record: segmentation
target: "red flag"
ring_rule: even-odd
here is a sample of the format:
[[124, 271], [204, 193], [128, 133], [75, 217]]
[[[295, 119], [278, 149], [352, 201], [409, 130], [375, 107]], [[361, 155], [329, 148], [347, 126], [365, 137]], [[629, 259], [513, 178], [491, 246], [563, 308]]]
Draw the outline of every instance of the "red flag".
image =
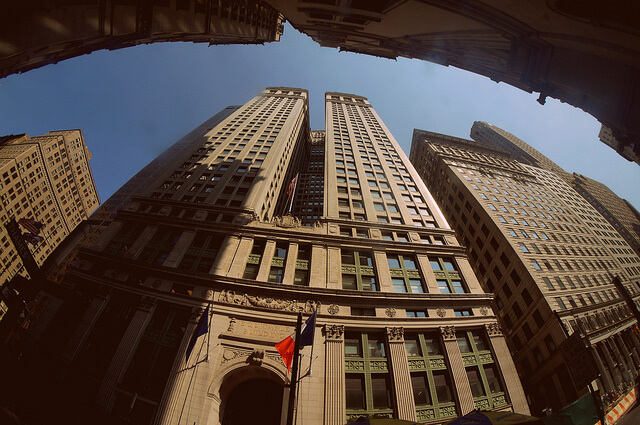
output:
[[43, 226], [43, 224], [33, 219], [21, 218], [18, 222], [21, 226], [25, 228], [27, 231], [33, 235], [36, 235], [40, 233], [40, 230]]
[[[295, 332], [275, 345], [276, 349], [280, 354], [287, 369], [289, 371], [292, 363], [295, 346]], [[300, 337], [300, 348], [311, 344], [312, 346], [315, 328], [316, 314], [314, 311], [314, 314], [308, 318], [306, 322], [302, 325]]]
[[289, 199], [290, 201], [291, 199], [292, 201], [295, 190], [298, 176], [296, 175], [297, 176], [293, 178], [288, 187], [286, 193]]

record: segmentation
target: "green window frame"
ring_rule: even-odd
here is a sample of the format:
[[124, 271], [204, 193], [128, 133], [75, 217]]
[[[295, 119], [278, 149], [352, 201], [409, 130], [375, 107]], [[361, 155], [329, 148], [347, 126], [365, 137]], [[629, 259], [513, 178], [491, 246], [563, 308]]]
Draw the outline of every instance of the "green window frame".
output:
[[181, 271], [208, 273], [213, 266], [219, 250], [225, 239], [225, 235], [219, 233], [201, 232], [197, 232], [190, 246], [185, 253], [178, 267]]
[[145, 227], [136, 223], [126, 223], [109, 243], [105, 249], [105, 253], [116, 256], [122, 256], [135, 241]]
[[284, 278], [284, 272], [285, 264], [289, 246], [288, 242], [277, 242], [271, 262], [271, 266], [268, 277], [268, 282], [277, 283], [282, 283]]
[[450, 371], [447, 367], [444, 346], [439, 332], [427, 332], [423, 333], [406, 333], [404, 338], [416, 409], [417, 421], [425, 421], [444, 420], [456, 417], [458, 413], [455, 400], [456, 391], [452, 380]]
[[375, 264], [373, 256], [373, 252], [367, 251], [360, 251], [345, 249], [341, 249], [341, 260], [342, 282], [343, 289], [366, 291], [379, 291], [378, 279], [375, 273]]
[[301, 286], [309, 286], [309, 275], [311, 256], [311, 245], [302, 244], [298, 248], [298, 252], [295, 266], [294, 279], [293, 285]]
[[248, 257], [247, 261], [243, 275], [243, 279], [248, 279], [255, 280], [257, 277], [260, 265], [261, 260], [263, 255], [266, 244], [266, 239], [254, 239], [251, 252]]
[[388, 253], [387, 258], [394, 292], [401, 293], [427, 293], [424, 280], [421, 276], [418, 267], [417, 259], [413, 256], [404, 254]]
[[464, 282], [460, 273], [457, 268], [455, 261], [451, 258], [446, 258], [438, 257], [436, 258], [431, 258], [430, 263], [436, 279], [440, 292], [444, 294], [455, 293], [469, 293], [469, 289]]
[[489, 339], [485, 331], [481, 329], [456, 332], [456, 337], [461, 353], [463, 362], [471, 387], [476, 409], [490, 410], [503, 407], [507, 405], [508, 401], [502, 376], [500, 376], [499, 368], [495, 361], [494, 356], [491, 350]]
[[163, 226], [158, 228], [149, 242], [148, 242], [138, 258], [138, 260], [144, 263], [148, 263], [158, 265], [162, 265], [184, 231], [180, 229], [173, 229]]
[[365, 415], [377, 414], [391, 418], [395, 416], [395, 406], [393, 388], [387, 357], [387, 347], [385, 335], [381, 333], [367, 333], [345, 332], [345, 382], [347, 403], [346, 407], [347, 419], [355, 418]]

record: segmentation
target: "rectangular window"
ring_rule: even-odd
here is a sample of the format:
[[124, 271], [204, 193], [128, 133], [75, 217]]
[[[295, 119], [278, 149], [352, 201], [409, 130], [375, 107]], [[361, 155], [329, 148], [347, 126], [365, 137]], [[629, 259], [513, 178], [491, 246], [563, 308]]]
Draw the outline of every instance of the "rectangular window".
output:
[[431, 403], [426, 376], [424, 373], [411, 373], [411, 380], [415, 405], [418, 406], [430, 405]]
[[485, 395], [484, 387], [478, 370], [476, 367], [466, 368], [466, 371], [470, 386], [474, 397], [481, 397]]
[[346, 404], [346, 409], [365, 409], [366, 404], [365, 403], [364, 376], [356, 374], [349, 374], [345, 376]]

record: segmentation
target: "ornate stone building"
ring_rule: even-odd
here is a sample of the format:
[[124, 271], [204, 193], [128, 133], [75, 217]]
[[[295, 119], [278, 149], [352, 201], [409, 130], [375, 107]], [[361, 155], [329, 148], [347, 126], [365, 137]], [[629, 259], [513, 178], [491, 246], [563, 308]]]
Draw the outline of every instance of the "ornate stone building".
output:
[[[272, 86], [244, 105], [219, 114], [178, 142], [164, 157], [162, 168], [150, 180], [141, 174], [104, 206], [112, 209], [101, 215], [101, 235], [77, 249], [78, 262], [63, 280], [83, 297], [69, 308], [67, 326], [56, 334], [64, 366], [63, 387], [75, 389], [61, 402], [94, 407], [113, 423], [121, 420], [141, 424], [218, 423], [279, 422], [287, 371], [274, 345], [293, 332], [297, 313], [318, 313], [314, 346], [303, 350], [296, 415], [307, 424], [344, 424], [348, 418], [371, 413], [437, 424], [477, 408], [530, 412], [502, 332], [490, 305], [492, 296], [484, 293], [458, 240], [418, 175], [378, 115], [364, 96], [326, 92], [326, 130], [310, 132], [307, 90]], [[210, 304], [209, 333], [198, 340], [188, 360], [185, 354], [196, 324]]]
[[470, 262], [484, 290], [494, 294], [493, 306], [497, 313], [534, 414], [540, 414], [545, 407], [561, 408], [587, 390], [575, 387], [559, 347], [569, 334], [577, 332], [589, 343], [600, 377], [599, 386], [606, 392], [632, 380], [640, 363], [640, 340], [634, 331], [638, 323], [612, 282], [613, 275], [618, 275], [636, 303], [640, 300], [640, 260], [623, 238], [563, 177], [568, 174], [537, 151], [505, 131], [494, 132], [495, 127], [475, 122], [472, 134], [476, 142], [415, 129], [410, 159], [468, 250]]
[[[42, 265], [47, 258], [73, 230], [95, 210], [100, 203], [89, 163], [90, 155], [80, 130], [52, 131], [42, 136], [30, 137], [25, 134], [0, 137], [0, 287], [16, 275], [29, 276], [4, 225], [12, 218], [16, 220], [23, 218], [35, 219], [44, 225], [41, 231], [42, 241], [30, 249], [37, 265]], [[0, 321], [8, 308], [2, 296], [0, 300]]]

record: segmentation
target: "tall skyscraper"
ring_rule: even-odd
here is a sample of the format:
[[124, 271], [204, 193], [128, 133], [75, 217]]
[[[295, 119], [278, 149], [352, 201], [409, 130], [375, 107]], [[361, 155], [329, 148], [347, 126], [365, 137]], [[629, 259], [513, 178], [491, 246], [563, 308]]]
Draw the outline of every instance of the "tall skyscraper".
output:
[[[612, 283], [614, 275], [619, 276], [637, 304], [640, 297], [640, 268], [627, 266], [623, 258], [632, 258], [635, 267], [640, 259], [630, 253], [629, 245], [603, 217], [561, 177], [548, 169], [556, 165], [516, 140], [510, 145], [502, 133], [488, 134], [486, 140], [500, 140], [499, 147], [415, 129], [412, 143], [411, 160], [467, 247], [470, 261], [485, 291], [495, 293], [494, 308], [497, 312], [534, 413], [539, 413], [546, 407], [561, 408], [587, 389], [575, 388], [566, 363], [558, 348], [570, 333], [577, 332], [588, 341], [600, 375], [600, 386], [606, 392], [632, 379], [640, 361], [640, 341], [633, 331], [637, 323], [629, 308]], [[549, 168], [529, 165], [533, 161]], [[479, 129], [476, 122], [472, 135]]]
[[[458, 241], [418, 175], [366, 97], [341, 93], [325, 93], [326, 130], [310, 132], [307, 90], [272, 86], [241, 107], [230, 108], [194, 130], [122, 189], [101, 218], [102, 234], [77, 250], [78, 262], [63, 280], [83, 300], [61, 308], [62, 320], [51, 326], [50, 333], [64, 324], [54, 343], [40, 342], [39, 350], [49, 353], [60, 347], [64, 376], [61, 384], [73, 391], [60, 391], [55, 405], [94, 406], [113, 421], [124, 420], [140, 424], [229, 423], [245, 420], [279, 423], [284, 387], [290, 378], [274, 345], [293, 332], [297, 313], [318, 313], [314, 345], [304, 351], [296, 415], [306, 424], [344, 424], [349, 417], [374, 414], [438, 423], [478, 408], [530, 412], [503, 335], [490, 307], [491, 297], [483, 292]], [[187, 349], [199, 319], [209, 323], [207, 334], [198, 339], [187, 359]], [[211, 317], [200, 316], [208, 304]]]
[[[52, 131], [43, 136], [31, 137], [25, 134], [0, 137], [0, 239], [0, 286], [17, 274], [28, 275], [4, 225], [11, 219], [33, 219], [44, 224], [41, 233], [42, 241], [30, 249], [37, 264], [41, 265], [53, 250], [84, 220], [99, 206], [99, 200], [89, 165], [90, 154], [80, 130]], [[0, 320], [6, 311], [7, 307], [4, 301], [0, 301]]]

